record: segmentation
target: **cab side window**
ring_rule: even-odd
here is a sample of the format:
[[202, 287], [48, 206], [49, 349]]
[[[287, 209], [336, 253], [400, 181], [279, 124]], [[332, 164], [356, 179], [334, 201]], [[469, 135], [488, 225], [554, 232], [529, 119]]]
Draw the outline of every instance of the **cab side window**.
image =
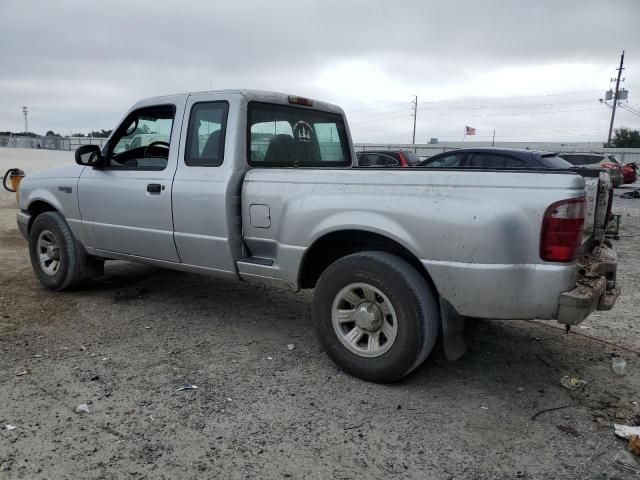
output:
[[226, 128], [229, 104], [225, 100], [215, 102], [203, 102], [194, 104], [191, 110], [187, 135], [187, 140], [185, 156], [185, 164], [189, 166], [218, 166], [223, 163]]
[[139, 109], [131, 113], [119, 127], [109, 143], [107, 155], [107, 168], [122, 169], [157, 170], [163, 170], [167, 166], [169, 150], [171, 142], [171, 134], [175, 112], [175, 108], [172, 104]]

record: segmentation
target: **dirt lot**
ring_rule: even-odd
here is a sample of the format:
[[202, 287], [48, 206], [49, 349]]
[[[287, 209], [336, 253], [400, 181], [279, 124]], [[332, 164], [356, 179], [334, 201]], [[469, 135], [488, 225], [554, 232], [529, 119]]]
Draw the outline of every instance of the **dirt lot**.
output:
[[[311, 328], [309, 292], [295, 293], [119, 262], [107, 264], [106, 276], [69, 293], [52, 293], [40, 287], [32, 273], [26, 247], [15, 225], [16, 206], [13, 196], [3, 191], [0, 200], [0, 479], [87, 479], [318, 478], [635, 478], [632, 472], [616, 465], [627, 444], [614, 436], [612, 425], [640, 413], [640, 357], [630, 351], [582, 336], [586, 334], [640, 351], [640, 200], [616, 200], [614, 211], [623, 214], [621, 238], [615, 245], [619, 255], [619, 281], [624, 291], [613, 311], [593, 316], [569, 335], [543, 322], [478, 321], [467, 329], [468, 355], [451, 364], [437, 351], [409, 378], [392, 386], [367, 383], [341, 373], [323, 354]], [[20, 158], [10, 150], [0, 150], [0, 166], [33, 169], [26, 153]], [[569, 392], [559, 384], [564, 374], [577, 376], [589, 382], [581, 392]], [[617, 377], [610, 368], [613, 354], [627, 359], [628, 374]], [[197, 390], [175, 393], [186, 382], [199, 386]], [[68, 154], [56, 155], [49, 163], [71, 160]], [[73, 412], [82, 403], [88, 404], [88, 415]]]

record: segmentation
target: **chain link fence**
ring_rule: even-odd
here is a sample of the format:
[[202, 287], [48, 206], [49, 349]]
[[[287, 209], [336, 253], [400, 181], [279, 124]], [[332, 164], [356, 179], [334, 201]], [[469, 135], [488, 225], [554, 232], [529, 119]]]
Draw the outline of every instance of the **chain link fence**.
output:
[[74, 150], [82, 145], [89, 144], [93, 144], [102, 147], [106, 141], [106, 138], [84, 137], [67, 137], [45, 136], [32, 137], [22, 136], [0, 136], [0, 147], [17, 148], [45, 149], [52, 150]]

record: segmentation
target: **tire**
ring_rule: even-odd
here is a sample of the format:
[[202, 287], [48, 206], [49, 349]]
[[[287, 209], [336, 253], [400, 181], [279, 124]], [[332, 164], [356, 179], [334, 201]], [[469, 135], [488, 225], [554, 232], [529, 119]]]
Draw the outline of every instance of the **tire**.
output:
[[434, 347], [441, 324], [439, 309], [433, 292], [424, 277], [411, 265], [400, 257], [384, 252], [366, 251], [346, 256], [331, 264], [323, 273], [318, 281], [314, 294], [313, 315], [314, 327], [325, 352], [342, 370], [354, 376], [370, 381], [383, 383], [396, 381], [407, 375], [422, 363]]
[[[61, 214], [57, 212], [46, 212], [37, 216], [32, 225], [29, 234], [29, 250], [32, 267], [39, 281], [47, 288], [58, 291], [68, 289], [86, 277], [87, 272], [96, 270], [95, 264], [91, 264], [82, 245], [76, 240]], [[42, 262], [40, 257], [41, 253], [49, 259]], [[51, 249], [44, 245], [52, 245]]]

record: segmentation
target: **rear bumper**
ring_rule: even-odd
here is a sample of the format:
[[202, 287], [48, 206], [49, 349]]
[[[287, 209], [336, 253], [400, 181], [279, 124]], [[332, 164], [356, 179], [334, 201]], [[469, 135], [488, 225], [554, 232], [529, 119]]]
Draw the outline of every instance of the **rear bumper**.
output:
[[582, 259], [578, 276], [576, 280], [576, 287], [570, 291], [561, 294], [559, 303], [558, 322], [567, 325], [574, 325], [578, 324], [588, 317], [594, 310], [611, 310], [619, 295], [620, 290], [616, 283], [617, 259], [616, 252], [605, 245], [596, 247], [590, 255]]
[[31, 216], [28, 212], [22, 211], [17, 212], [17, 224], [20, 231], [25, 240], [28, 240], [28, 229], [31, 218]]

